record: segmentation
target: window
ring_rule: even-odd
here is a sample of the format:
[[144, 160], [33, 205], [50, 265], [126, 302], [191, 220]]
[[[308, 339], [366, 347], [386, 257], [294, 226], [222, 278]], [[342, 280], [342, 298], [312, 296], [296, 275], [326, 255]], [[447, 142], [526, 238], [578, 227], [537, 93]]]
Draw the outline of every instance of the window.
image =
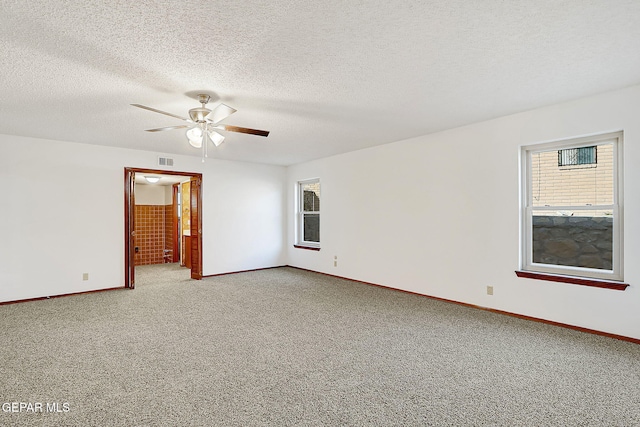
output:
[[[622, 280], [622, 205], [621, 194], [622, 174], [621, 170], [622, 132], [551, 143], [522, 147], [522, 236], [521, 269], [526, 271], [573, 276], [595, 279]], [[588, 167], [567, 167], [567, 166], [588, 165]]]
[[320, 244], [320, 183], [319, 179], [315, 179], [298, 182], [298, 222], [297, 245], [314, 248], [319, 248]]

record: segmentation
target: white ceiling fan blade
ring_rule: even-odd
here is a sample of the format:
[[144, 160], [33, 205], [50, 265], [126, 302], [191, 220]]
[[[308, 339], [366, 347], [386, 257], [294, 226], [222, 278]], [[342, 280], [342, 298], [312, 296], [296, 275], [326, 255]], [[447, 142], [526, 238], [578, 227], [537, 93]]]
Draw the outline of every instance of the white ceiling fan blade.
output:
[[172, 117], [185, 121], [186, 121], [191, 123], [192, 121], [184, 117], [183, 117], [170, 113], [160, 110], [138, 104], [129, 104], [131, 105], [139, 108], [158, 113]]
[[179, 125], [177, 126], [172, 126], [160, 128], [151, 129], [145, 130], [148, 132], [154, 132], [171, 130], [185, 128], [190, 127], [187, 125]]
[[229, 116], [237, 111], [237, 110], [233, 108], [221, 103], [212, 110], [207, 117], [207, 120], [215, 124]]

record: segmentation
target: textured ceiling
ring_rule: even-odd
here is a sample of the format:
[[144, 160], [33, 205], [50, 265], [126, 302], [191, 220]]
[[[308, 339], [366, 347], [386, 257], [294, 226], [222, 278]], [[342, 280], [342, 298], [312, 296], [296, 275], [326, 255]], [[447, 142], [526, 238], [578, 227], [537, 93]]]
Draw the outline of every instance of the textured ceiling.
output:
[[363, 1], [327, 0], [320, 2], [282, 0], [262, 1], [90, 1], [42, 0], [33, 2], [0, 0], [0, 133], [131, 148], [167, 153], [201, 155], [187, 144], [183, 129], [149, 134], [145, 129], [182, 124], [179, 120], [132, 107], [134, 102], [184, 116], [190, 108], [199, 106], [193, 96], [202, 91], [239, 110], [223, 123], [272, 131], [269, 138], [226, 132], [227, 141], [209, 154], [217, 158], [286, 165], [386, 143], [640, 83], [640, 2], [636, 0], [513, 0]]

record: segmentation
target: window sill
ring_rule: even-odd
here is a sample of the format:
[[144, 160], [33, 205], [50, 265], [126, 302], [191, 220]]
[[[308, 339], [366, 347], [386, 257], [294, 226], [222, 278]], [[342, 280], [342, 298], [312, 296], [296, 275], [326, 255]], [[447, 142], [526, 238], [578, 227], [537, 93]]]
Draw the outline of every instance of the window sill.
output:
[[515, 271], [517, 277], [558, 282], [586, 286], [602, 288], [624, 291], [630, 284], [620, 282], [604, 280], [600, 280], [584, 278], [565, 276], [532, 272], [526, 271]]
[[316, 251], [320, 251], [320, 247], [314, 247], [298, 245], [294, 245], [294, 248], [309, 250]]

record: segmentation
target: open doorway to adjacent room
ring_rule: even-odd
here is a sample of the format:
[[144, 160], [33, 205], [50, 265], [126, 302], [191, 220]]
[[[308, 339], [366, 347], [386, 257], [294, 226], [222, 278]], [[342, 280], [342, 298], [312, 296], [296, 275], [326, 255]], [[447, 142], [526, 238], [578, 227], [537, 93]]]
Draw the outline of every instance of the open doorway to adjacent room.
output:
[[197, 173], [131, 168], [125, 168], [125, 287], [134, 288], [136, 283], [136, 266], [144, 273], [144, 277], [159, 277], [170, 274], [173, 278], [202, 279], [202, 222], [201, 213], [202, 197], [201, 193], [202, 175]]

